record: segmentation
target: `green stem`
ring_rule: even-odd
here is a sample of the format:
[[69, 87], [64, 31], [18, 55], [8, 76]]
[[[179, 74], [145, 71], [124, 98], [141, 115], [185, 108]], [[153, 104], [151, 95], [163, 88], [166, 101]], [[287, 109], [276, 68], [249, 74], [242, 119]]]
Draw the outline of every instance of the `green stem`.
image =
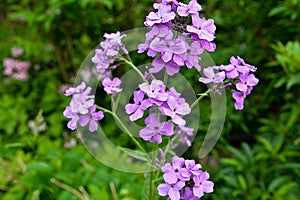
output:
[[113, 112], [105, 108], [101, 107], [97, 105], [96, 106], [97, 108], [112, 115], [122, 127], [132, 140], [140, 149], [145, 155], [150, 162], [151, 159], [148, 155], [144, 148], [141, 145], [130, 132], [122, 121], [116, 114], [116, 113]]
[[124, 58], [119, 58], [119, 60], [123, 61], [131, 66], [139, 75], [142, 79], [143, 80], [144, 80], [144, 76], [142, 72], [131, 62], [128, 60]]
[[[154, 175], [154, 171], [151, 171], [150, 178], [149, 193], [149, 200], [152, 200], [153, 198], [154, 192], [154, 188], [152, 187], [153, 183], [153, 180], [155, 176]], [[153, 153], [152, 158], [152, 163], [154, 166], [156, 156], [157, 156], [158, 143], [154, 143], [156, 144], [153, 144], [153, 148], [152, 153]]]
[[194, 101], [190, 107], [191, 109], [202, 99], [207, 96], [208, 96], [208, 94], [212, 91], [209, 89], [204, 93], [200, 94], [199, 98]]

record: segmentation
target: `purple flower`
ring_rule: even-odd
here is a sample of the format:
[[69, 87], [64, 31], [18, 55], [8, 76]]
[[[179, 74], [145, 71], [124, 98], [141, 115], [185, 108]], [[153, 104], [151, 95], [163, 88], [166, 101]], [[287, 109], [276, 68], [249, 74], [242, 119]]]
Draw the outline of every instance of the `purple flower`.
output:
[[166, 63], [161, 59], [163, 58], [155, 58], [152, 62], [153, 68], [149, 69], [150, 73], [156, 73], [160, 72], [163, 68], [165, 68], [168, 75], [172, 76], [180, 71], [180, 68], [181, 66], [177, 64], [172, 60]]
[[196, 176], [193, 177], [194, 184], [193, 188], [193, 192], [194, 196], [201, 198], [204, 194], [205, 193], [209, 193], [213, 192], [214, 183], [212, 181], [208, 181], [209, 177], [209, 174], [206, 172], [202, 172], [200, 175]]
[[178, 126], [177, 129], [176, 133], [178, 136], [178, 140], [183, 143], [184, 143], [188, 146], [190, 147], [191, 146], [191, 142], [189, 138], [187, 138], [193, 136], [193, 129], [185, 126]]
[[199, 64], [200, 57], [199, 56], [203, 51], [204, 49], [202, 47], [200, 42], [198, 41], [193, 41], [191, 45], [187, 50], [185, 57], [185, 63], [188, 68], [190, 68], [194, 67], [199, 71], [201, 70], [201, 66]]
[[151, 113], [145, 120], [145, 122], [147, 126], [139, 132], [139, 134], [145, 141], [156, 142], [160, 144], [162, 141], [162, 135], [170, 136], [174, 134], [173, 127], [174, 129], [174, 127], [173, 123], [169, 122], [166, 122], [160, 123], [155, 113]]
[[165, 182], [170, 184], [174, 184], [180, 180], [181, 181], [185, 181], [189, 180], [189, 177], [183, 176], [183, 174], [186, 174], [185, 170], [183, 167], [185, 163], [185, 161], [184, 159], [180, 157], [174, 156], [172, 160], [172, 164], [168, 163], [163, 167], [162, 166], [162, 170], [164, 173], [163, 177]]
[[197, 35], [199, 39], [206, 40], [210, 42], [215, 38], [214, 36], [216, 28], [216, 27], [214, 24], [214, 20], [210, 19], [207, 20], [203, 18], [201, 18], [197, 15], [193, 15], [192, 18], [193, 25], [187, 25], [187, 31], [190, 33]]
[[144, 24], [149, 27], [151, 27], [155, 24], [167, 23], [175, 18], [176, 14], [172, 11], [171, 12], [171, 7], [170, 5], [160, 4], [155, 8], [158, 9], [158, 12], [154, 13], [155, 12], [150, 12], [148, 16], [147, 15], [146, 20]]
[[185, 164], [186, 168], [189, 172], [191, 175], [196, 176], [200, 175], [202, 171], [200, 169], [203, 167], [199, 164], [197, 164], [196, 165], [195, 160], [185, 160]]
[[89, 129], [91, 132], [95, 132], [98, 128], [98, 124], [96, 122], [97, 120], [101, 120], [104, 116], [102, 111], [100, 111], [96, 112], [96, 106], [94, 103], [95, 99], [94, 101], [95, 96], [94, 95], [90, 95], [91, 91], [91, 87], [86, 87], [86, 85], [83, 81], [80, 85], [67, 89], [65, 95], [68, 96], [72, 96], [72, 98], [70, 102], [70, 105], [66, 107], [65, 111], [63, 112], [64, 116], [71, 119], [68, 123], [67, 127], [72, 130], [76, 129], [77, 127], [78, 121], [81, 126], [86, 126], [87, 124], [89, 125]]
[[116, 32], [118, 33], [113, 33], [109, 34], [105, 33], [104, 35], [105, 39], [106, 40], [100, 43], [101, 48], [95, 50], [95, 54], [91, 59], [94, 64], [96, 64], [96, 68], [97, 70], [100, 74], [104, 74], [106, 72], [115, 68], [115, 66], [111, 66], [109, 65], [113, 64], [116, 59], [121, 56], [121, 50], [124, 54], [128, 54], [128, 52], [125, 46], [122, 42], [122, 39], [127, 36], [125, 34], [121, 35], [120, 32]]
[[19, 57], [20, 56], [24, 53], [24, 49], [22, 48], [12, 48], [11, 51], [11, 55], [14, 57]]
[[76, 87], [68, 87], [70, 88], [66, 89], [65, 94], [65, 96], [69, 96], [73, 95], [77, 93], [82, 93], [85, 88], [86, 88], [86, 84], [85, 82], [81, 82], [81, 84]]
[[97, 120], [102, 120], [104, 116], [103, 112], [101, 111], [95, 112], [96, 110], [96, 105], [92, 106], [88, 109], [88, 113], [81, 115], [79, 113], [73, 112], [70, 106], [67, 106], [63, 114], [64, 114], [64, 116], [71, 119], [68, 123], [67, 126], [69, 129], [74, 130], [77, 128], [77, 124], [79, 121], [79, 124], [83, 127], [89, 124], [89, 129], [91, 132], [95, 132], [98, 128]]
[[155, 38], [160, 38], [165, 40], [169, 40], [173, 38], [173, 34], [171, 30], [170, 31], [170, 27], [164, 24], [160, 24], [158, 25], [154, 25], [149, 32], [145, 34], [146, 38], [146, 42], [143, 44], [139, 44], [138, 47], [138, 53], [142, 53], [147, 50], [148, 51], [147, 54], [149, 56], [154, 57], [158, 52], [150, 48], [150, 44], [154, 39]]
[[185, 125], [186, 122], [183, 118], [182, 120], [182, 116], [189, 114], [191, 110], [188, 104], [188, 103], [185, 102], [179, 103], [177, 98], [171, 96], [170, 95], [165, 105], [161, 109], [163, 114], [171, 117], [173, 122], [179, 125]]
[[240, 76], [240, 80], [236, 85], [237, 90], [241, 91], [242, 92], [246, 92], [248, 90], [249, 86], [250, 88], [258, 84], [259, 80], [256, 78], [255, 78], [254, 74], [244, 74]]
[[186, 17], [190, 14], [195, 14], [199, 15], [198, 14], [202, 9], [201, 5], [198, 4], [196, 0], [191, 0], [188, 5], [187, 5], [183, 3], [179, 3], [179, 7], [178, 5], [177, 11], [178, 15]]
[[144, 113], [145, 110], [151, 106], [152, 106], [152, 102], [148, 99], [144, 99], [144, 92], [142, 91], [134, 91], [134, 103], [132, 104], [127, 104], [125, 107], [126, 112], [127, 114], [131, 114], [130, 116], [130, 120], [133, 121], [134, 121], [142, 117]]
[[182, 192], [180, 200], [199, 200], [199, 198], [195, 196], [194, 195], [192, 189], [188, 187], [185, 187], [183, 192]]
[[162, 81], [154, 79], [150, 84], [148, 83], [144, 83], [139, 85], [139, 87], [149, 98], [149, 99], [151, 102], [157, 104], [155, 105], [160, 105], [167, 100], [169, 95], [165, 92], [165, 87]]
[[227, 78], [231, 78], [232, 79], [237, 77], [243, 74], [248, 74], [250, 71], [255, 72], [256, 70], [256, 68], [255, 67], [245, 63], [243, 59], [239, 57], [235, 58], [232, 56], [230, 59], [231, 64], [227, 65], [223, 65], [219, 67], [220, 70], [224, 70]]
[[168, 195], [171, 200], [180, 200], [180, 191], [185, 185], [186, 184], [182, 181], [179, 181], [174, 184], [165, 183], [163, 184], [158, 185], [157, 189], [160, 196], [164, 196]]
[[[214, 183], [208, 180], [209, 178], [209, 174], [201, 170], [201, 164], [196, 164], [194, 160], [186, 160], [180, 157], [174, 156], [172, 160], [172, 164], [167, 163], [161, 168], [164, 174], [163, 176], [165, 183], [159, 185], [157, 189], [160, 196], [164, 196], [169, 195], [168, 199], [189, 200], [196, 200], [202, 197], [204, 193], [208, 193], [213, 192]], [[180, 183], [180, 187], [176, 187], [178, 183]]]
[[73, 112], [70, 106], [67, 106], [64, 112], [63, 113], [64, 116], [71, 119], [68, 123], [67, 126], [69, 129], [74, 130], [77, 128], [77, 123], [79, 119], [79, 115], [78, 114]]
[[91, 107], [90, 106], [88, 114], [80, 116], [78, 122], [79, 120], [80, 125], [84, 127], [85, 126], [88, 124], [89, 125], [89, 129], [91, 132], [95, 132], [98, 128], [98, 123], [95, 121], [102, 120], [104, 117], [104, 115], [102, 111], [100, 111], [96, 112], [96, 105], [95, 105]]
[[105, 90], [107, 94], [111, 95], [122, 91], [123, 90], [118, 87], [121, 85], [121, 81], [120, 79], [116, 77], [112, 80], [108, 77], [107, 77], [102, 80], [102, 85], [104, 86], [104, 90]]
[[214, 68], [212, 67], [208, 67], [204, 69], [203, 72], [206, 77], [207, 78], [200, 77], [199, 80], [201, 82], [206, 83], [204, 84], [211, 83], [222, 83], [224, 81], [225, 77], [225, 72], [222, 71], [217, 73], [214, 72]]
[[182, 54], [186, 52], [186, 47], [185, 49], [186, 43], [186, 42], [184, 38], [183, 37], [175, 39], [169, 40], [160, 40], [160, 39], [156, 37], [150, 44], [150, 48], [157, 52], [160, 52], [162, 55], [162, 60], [167, 63], [173, 59], [174, 62], [179, 65], [183, 65], [184, 64], [183, 60], [177, 55]]
[[28, 76], [28, 74], [27, 72], [30, 66], [30, 62], [26, 61], [21, 61], [10, 58], [5, 58], [3, 61], [4, 71], [3, 69], [3, 74], [10, 77], [18, 80], [23, 81], [27, 80]]
[[232, 96], [235, 101], [235, 109], [238, 110], [242, 110], [244, 107], [244, 100], [246, 97], [246, 93], [242, 92], [234, 91], [233, 89], [232, 94]]

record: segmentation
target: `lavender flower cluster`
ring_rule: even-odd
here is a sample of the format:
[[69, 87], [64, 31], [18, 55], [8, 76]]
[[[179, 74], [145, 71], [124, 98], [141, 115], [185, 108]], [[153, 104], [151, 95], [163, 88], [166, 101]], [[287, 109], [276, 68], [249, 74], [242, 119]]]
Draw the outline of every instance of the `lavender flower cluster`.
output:
[[69, 129], [74, 130], [77, 128], [77, 124], [79, 121], [80, 126], [85, 127], [83, 126], [89, 125], [89, 129], [91, 132], [95, 132], [98, 128], [98, 124], [96, 121], [103, 119], [104, 115], [102, 111], [100, 111], [96, 112], [95, 97], [94, 95], [90, 95], [91, 91], [91, 88], [86, 86], [85, 82], [82, 82], [79, 86], [75, 87], [72, 87], [66, 90], [65, 95], [66, 96], [72, 96], [72, 98], [70, 102], [70, 105], [66, 107], [65, 111], [63, 112], [64, 116], [71, 119], [68, 123], [67, 126]]
[[168, 163], [163, 166], [162, 170], [164, 174], [163, 177], [165, 183], [159, 184], [157, 188], [160, 196], [164, 196], [168, 195], [170, 200], [197, 200], [202, 197], [205, 193], [209, 193], [213, 192], [214, 183], [208, 180], [209, 178], [209, 174], [201, 170], [202, 166], [199, 164], [195, 164], [195, 160], [186, 160], [180, 157], [174, 156], [172, 160], [172, 164]]
[[[238, 110], [242, 110], [244, 107], [244, 100], [246, 96], [250, 94], [254, 86], [258, 84], [259, 80], [250, 72], [255, 72], [257, 68], [253, 66], [246, 63], [243, 59], [239, 57], [235, 58], [236, 57], [231, 57], [229, 65], [225, 65], [209, 67], [205, 68], [203, 74], [204, 72], [205, 77], [199, 78], [199, 81], [208, 84], [214, 83], [216, 87], [213, 89], [218, 89], [219, 83], [226, 83], [225, 88], [229, 88], [234, 85], [236, 88], [231, 90], [233, 99], [235, 100], [235, 108]], [[219, 70], [216, 74], [214, 70]]]
[[[146, 18], [145, 25], [151, 29], [146, 35], [146, 39], [145, 43], [138, 46], [138, 52], [142, 53], [146, 51], [148, 56], [153, 57], [160, 53], [160, 56], [156, 57], [152, 62], [153, 69], [149, 69], [151, 73], [156, 73], [160, 71], [165, 67], [167, 72], [171, 76], [179, 72], [181, 67], [185, 65], [189, 68], [195, 67], [198, 71], [202, 70], [199, 64], [200, 56], [204, 50], [212, 52], [216, 50], [216, 46], [213, 42], [216, 28], [212, 19], [199, 18], [199, 14], [202, 8], [197, 2], [196, 0], [191, 0], [189, 4], [180, 3], [175, 0], [163, 0], [162, 3], [155, 3], [153, 6], [158, 12], [151, 12]], [[173, 30], [182, 35], [183, 36], [175, 37]], [[190, 38], [193, 42], [189, 42]]]
[[[120, 33], [104, 34], [105, 41], [100, 43], [100, 48], [96, 49], [94, 55], [91, 59], [99, 76], [102, 80], [103, 90], [111, 97], [122, 91], [120, 78], [112, 76], [111, 72], [117, 68], [120, 61], [130, 65], [144, 80], [133, 93], [133, 100], [124, 107], [131, 121], [135, 121], [144, 118], [145, 126], [139, 132], [139, 136], [145, 141], [159, 144], [163, 143], [164, 138], [170, 139], [168, 150], [173, 151], [177, 145], [169, 145], [175, 139], [187, 146], [191, 146], [191, 139], [194, 135], [194, 129], [187, 126], [186, 116], [190, 114], [194, 103], [190, 106], [174, 87], [168, 89], [163, 81], [157, 79], [154, 75], [164, 69], [169, 76], [173, 76], [180, 71], [181, 67], [194, 68], [199, 72], [203, 71], [204, 76], [199, 78], [199, 82], [212, 85], [208, 91], [218, 93], [225, 88], [230, 88], [235, 102], [235, 108], [239, 110], [243, 109], [246, 96], [250, 94], [254, 86], [258, 84], [258, 79], [253, 75], [257, 68], [248, 64], [240, 57], [231, 57], [230, 64], [224, 65], [207, 67], [203, 69], [199, 64], [203, 51], [213, 52], [217, 48], [214, 42], [216, 27], [213, 19], [206, 19], [199, 16], [202, 8], [196, 0], [192, 0], [187, 4], [182, 3], [175, 0], [162, 0], [162, 3], [154, 3], [155, 12], [150, 12], [144, 23], [150, 30], [145, 36], [145, 42], [138, 45], [138, 53], [146, 52], [148, 56], [153, 57], [152, 68], [146, 70], [144, 74], [129, 60], [125, 59], [122, 55], [130, 57], [123, 41], [126, 35]], [[202, 170], [202, 166], [194, 161], [174, 156], [171, 163], [165, 163], [165, 153], [157, 146], [162, 159], [148, 160], [162, 171], [164, 183], [157, 186], [159, 196], [167, 196], [171, 200], [193, 200], [200, 199], [204, 194], [213, 192], [214, 183], [209, 180], [209, 174]], [[71, 119], [66, 126], [73, 131], [79, 125], [84, 127], [88, 125], [91, 132], [97, 131], [98, 127], [97, 121], [102, 120], [105, 112], [118, 117], [114, 110], [110, 111], [95, 104], [95, 95], [91, 94], [91, 88], [87, 86], [85, 82], [81, 82], [78, 86], [69, 88], [64, 95], [73, 97], [63, 113], [66, 117]], [[123, 121], [119, 119], [119, 124]]]
[[11, 54], [13, 58], [5, 58], [3, 61], [4, 71], [3, 69], [3, 74], [9, 77], [22, 81], [26, 81], [28, 78], [28, 70], [30, 66], [30, 62], [28, 61], [24, 61], [16, 59], [17, 57], [21, 56], [24, 52], [25, 51], [21, 48], [12, 48], [11, 50]]
[[[149, 116], [145, 120], [146, 127], [140, 131], [140, 137], [147, 141], [161, 143], [162, 139], [161, 135], [171, 136], [177, 133], [181, 133], [181, 138], [185, 138], [183, 141], [190, 147], [190, 142], [187, 136], [193, 136], [192, 129], [185, 126], [186, 122], [183, 118], [183, 116], [188, 115], [191, 111], [189, 105], [184, 98], [180, 97], [181, 94], [177, 92], [175, 88], [173, 87], [166, 91], [166, 87], [162, 81], [155, 79], [150, 82], [152, 83], [145, 82], [139, 85], [140, 90], [134, 91], [134, 102], [130, 103], [125, 106], [126, 113], [130, 115], [130, 120], [135, 121], [143, 117], [145, 110], [150, 109]], [[171, 122], [159, 122], [157, 114], [170, 117]], [[176, 131], [174, 131], [174, 124], [177, 125]], [[152, 112], [157, 109], [159, 113]]]

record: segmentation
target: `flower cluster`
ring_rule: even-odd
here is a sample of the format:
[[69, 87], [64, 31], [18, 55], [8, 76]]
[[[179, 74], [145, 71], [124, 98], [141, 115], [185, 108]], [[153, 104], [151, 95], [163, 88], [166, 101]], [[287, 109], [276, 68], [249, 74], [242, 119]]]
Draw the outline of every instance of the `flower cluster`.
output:
[[125, 46], [122, 42], [122, 39], [127, 36], [124, 34], [121, 35], [120, 32], [115, 33], [109, 34], [105, 33], [104, 35], [105, 39], [106, 40], [100, 43], [101, 49], [97, 49], [95, 50], [95, 54], [91, 59], [94, 64], [96, 64], [96, 68], [98, 73], [101, 77], [104, 76], [104, 80], [103, 78], [102, 83], [107, 94], [112, 95], [123, 90], [118, 87], [121, 85], [121, 80], [117, 77], [115, 77], [112, 81], [109, 77], [109, 72], [110, 72], [118, 67], [115, 64], [115, 59], [120, 58], [122, 54], [128, 54], [128, 52]]
[[175, 124], [183, 126], [186, 122], [182, 117], [185, 115], [189, 114], [191, 110], [188, 103], [184, 101], [186, 99], [180, 97], [181, 94], [177, 92], [175, 88], [172, 88], [168, 91], [166, 91], [166, 87], [162, 81], [155, 79], [150, 82], [152, 83], [145, 82], [139, 85], [140, 90], [134, 92], [134, 103], [127, 104], [125, 108], [127, 113], [130, 114], [130, 120], [134, 121], [142, 117], [146, 109], [152, 106], [156, 105], [161, 113], [162, 114], [170, 117]]
[[162, 167], [162, 172], [164, 173], [163, 178], [165, 183], [160, 184], [157, 188], [158, 192], [160, 196], [164, 196], [168, 195], [170, 200], [197, 200], [202, 197], [205, 193], [209, 193], [213, 192], [214, 183], [208, 180], [209, 178], [209, 174], [201, 170], [202, 166], [199, 164], [195, 164], [195, 160], [186, 160], [180, 157], [174, 156], [172, 160], [172, 164], [168, 163]]
[[122, 39], [127, 36], [125, 34], [121, 35], [120, 32], [115, 33], [109, 34], [105, 33], [104, 35], [105, 39], [106, 40], [100, 43], [101, 48], [95, 50], [95, 54], [91, 59], [94, 64], [96, 64], [96, 68], [99, 74], [108, 74], [106, 73], [116, 68], [116, 65], [114, 65], [115, 60], [119, 57], [121, 56], [121, 52], [123, 52], [123, 54], [128, 54], [128, 52], [125, 47], [126, 46], [122, 43]]
[[[191, 111], [189, 104], [184, 100], [186, 99], [180, 97], [181, 94], [177, 92], [175, 88], [170, 88], [169, 91], [166, 91], [166, 87], [162, 81], [155, 79], [150, 82], [152, 83], [145, 82], [139, 85], [139, 90], [134, 92], [133, 103], [128, 103], [125, 107], [126, 113], [130, 115], [130, 120], [135, 121], [143, 117], [145, 110], [150, 108], [154, 111], [154, 106], [158, 110], [160, 115], [166, 116], [170, 118], [172, 122], [160, 122], [156, 113], [150, 112], [149, 116], [145, 120], [146, 127], [140, 131], [140, 136], [146, 141], [161, 143], [162, 141], [162, 135], [171, 136], [178, 133], [181, 137], [180, 141], [190, 146], [190, 142], [187, 136], [193, 136], [193, 129], [185, 127], [186, 121], [182, 117], [190, 113]], [[174, 124], [178, 126], [174, 132]]]
[[70, 105], [66, 107], [65, 111], [63, 112], [64, 116], [71, 119], [68, 123], [67, 125], [69, 129], [73, 130], [77, 128], [77, 124], [79, 121], [79, 124], [83, 127], [87, 125], [89, 125], [89, 131], [94, 132], [98, 129], [98, 125], [96, 121], [103, 119], [104, 115], [102, 111], [100, 111], [96, 112], [96, 105], [94, 104], [94, 100], [95, 96], [94, 95], [90, 95], [91, 91], [91, 87], [86, 87], [86, 83], [82, 82], [81, 84], [76, 87], [72, 87], [66, 90], [65, 95], [66, 96], [72, 96], [72, 98], [70, 102]]
[[12, 48], [11, 50], [11, 54], [13, 58], [6, 58], [3, 60], [3, 64], [4, 68], [3, 73], [5, 75], [21, 81], [24, 81], [28, 79], [28, 70], [30, 66], [30, 62], [26, 61], [23, 61], [15, 59], [16, 58], [20, 56], [24, 53], [24, 50], [21, 48]]
[[[174, 156], [171, 163], [166, 163], [166, 154], [173, 154], [177, 150], [176, 141], [183, 143], [187, 146], [191, 146], [194, 129], [187, 126], [185, 117], [191, 113], [191, 108], [202, 98], [200, 97], [190, 106], [175, 88], [167, 88], [164, 82], [153, 75], [165, 69], [165, 77], [174, 75], [180, 71], [181, 67], [194, 68], [199, 71], [203, 70], [204, 77], [199, 77], [199, 81], [212, 86], [205, 94], [212, 92], [219, 92], [225, 88], [231, 88], [232, 95], [235, 100], [235, 106], [237, 110], [243, 109], [244, 100], [246, 96], [250, 94], [254, 86], [258, 84], [258, 80], [252, 72], [256, 71], [255, 67], [248, 64], [240, 57], [231, 57], [229, 65], [213, 66], [202, 69], [199, 62], [204, 51], [214, 52], [216, 48], [214, 41], [216, 28], [212, 19], [206, 19], [199, 16], [202, 8], [196, 0], [192, 0], [187, 4], [181, 3], [176, 0], [162, 0], [162, 2], [153, 4], [155, 11], [149, 13], [144, 24], [151, 30], [145, 35], [146, 41], [138, 46], [138, 53], [146, 52], [148, 56], [153, 57], [152, 68], [147, 69], [144, 74], [133, 64], [122, 40], [126, 35], [120, 33], [104, 34], [105, 40], [100, 43], [100, 48], [96, 49], [94, 55], [91, 59], [98, 74], [102, 79], [102, 85], [105, 92], [113, 99], [115, 94], [122, 91], [120, 78], [112, 76], [112, 70], [116, 69], [118, 64], [123, 61], [131, 66], [143, 79], [137, 90], [133, 92], [133, 101], [125, 105], [125, 110], [132, 122], [144, 117], [145, 126], [139, 131], [139, 135], [144, 141], [161, 144], [166, 136], [170, 138], [166, 153], [155, 143], [159, 154], [153, 159], [147, 157], [148, 161], [162, 170], [164, 183], [158, 185], [157, 189], [160, 196], [167, 196], [171, 200], [196, 200], [201, 198], [204, 194], [213, 192], [214, 183], [209, 180], [209, 174], [202, 170], [202, 166], [193, 160], [186, 160], [180, 157]], [[109, 110], [95, 105], [95, 96], [91, 94], [91, 88], [86, 86], [84, 81], [79, 86], [69, 88], [65, 93], [66, 96], [72, 96], [72, 100], [65, 110], [64, 115], [71, 119], [67, 126], [72, 130], [76, 129], [78, 124], [83, 127], [89, 125], [90, 132], [95, 132], [98, 128], [97, 121], [104, 117], [103, 111], [112, 115], [123, 126], [125, 131], [143, 152], [147, 152], [133, 136], [119, 117], [115, 109]], [[112, 101], [114, 109], [116, 101]], [[102, 110], [97, 112], [96, 108]], [[126, 55], [127, 59], [121, 55]]]
[[[195, 67], [198, 71], [202, 70], [199, 64], [200, 57], [198, 56], [205, 50], [210, 51], [214, 51], [216, 47], [215, 43], [213, 43], [216, 27], [212, 19], [199, 18], [199, 14], [202, 8], [197, 2], [196, 0], [192, 0], [188, 5], [180, 3], [175, 0], [163, 0], [162, 3], [155, 3], [153, 6], [158, 12], [150, 12], [144, 24], [151, 29], [146, 35], [146, 40], [144, 44], [140, 44], [137, 52], [142, 53], [147, 50], [147, 55], [153, 57], [160, 53], [160, 56], [155, 58], [152, 62], [153, 68], [149, 70], [152, 73], [156, 73], [165, 68], [169, 75], [173, 75], [179, 72], [181, 67], [185, 65], [189, 68]], [[173, 31], [178, 32], [185, 36], [174, 37]], [[188, 41], [189, 38], [191, 42]]]
[[[231, 56], [230, 63], [231, 64], [218, 66], [208, 67], [204, 69], [204, 73], [205, 77], [199, 78], [199, 81], [205, 83], [211, 83], [215, 84], [226, 83], [225, 87], [228, 88], [234, 84], [235, 88], [231, 90], [233, 99], [235, 100], [235, 108], [238, 110], [242, 110], [244, 107], [244, 100], [246, 96], [250, 94], [254, 86], [258, 84], [259, 80], [255, 76], [255, 75], [250, 72], [256, 72], [256, 67], [253, 66], [246, 63], [243, 59], [239, 57], [236, 58]], [[219, 71], [215, 74], [216, 69]]]

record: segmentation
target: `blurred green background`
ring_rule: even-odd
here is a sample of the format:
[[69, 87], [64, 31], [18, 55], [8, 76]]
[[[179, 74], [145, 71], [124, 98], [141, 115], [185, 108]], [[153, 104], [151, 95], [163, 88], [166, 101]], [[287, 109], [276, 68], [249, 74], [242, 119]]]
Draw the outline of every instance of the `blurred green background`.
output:
[[[63, 96], [62, 90], [73, 83], [77, 70], [87, 54], [103, 39], [102, 35], [106, 32], [123, 31], [143, 26], [144, 18], [152, 8], [153, 1], [149, 0], [48, 0], [44, 1], [24, 0], [1, 0], [0, 7], [0, 70], [4, 71], [3, 59], [11, 58], [11, 49], [20, 47], [24, 49], [24, 54], [15, 59], [21, 61], [29, 61], [28, 78], [25, 82], [0, 74], [0, 200], [48, 200], [52, 199], [67, 200], [87, 196], [94, 200], [118, 199], [125, 200], [142, 199], [144, 179], [143, 174], [129, 174], [116, 171], [105, 166], [93, 158], [80, 143], [75, 133], [66, 128], [67, 119], [61, 114], [70, 99]], [[289, 200], [296, 200], [300, 199], [300, 33], [300, 0], [279, 0], [262, 1], [240, 0], [197, 1], [203, 6], [203, 16], [214, 19], [217, 27], [216, 36], [217, 51], [210, 54], [217, 64], [228, 64], [230, 56], [241, 56], [248, 63], [258, 67], [256, 75], [261, 81], [245, 102], [245, 109], [241, 111], [234, 111], [233, 101], [228, 93], [226, 122], [221, 138], [209, 156], [200, 161], [197, 155], [207, 129], [210, 118], [209, 112], [210, 102], [208, 98], [201, 103], [201, 122], [197, 136], [185, 157], [194, 159], [203, 164], [215, 183], [215, 193], [204, 196], [204, 199]], [[120, 138], [118, 130], [113, 124], [106, 132], [113, 141], [121, 141], [120, 146], [129, 143], [128, 138]], [[194, 85], [198, 84], [196, 75], [192, 72], [187, 72], [186, 76], [195, 80]]]

